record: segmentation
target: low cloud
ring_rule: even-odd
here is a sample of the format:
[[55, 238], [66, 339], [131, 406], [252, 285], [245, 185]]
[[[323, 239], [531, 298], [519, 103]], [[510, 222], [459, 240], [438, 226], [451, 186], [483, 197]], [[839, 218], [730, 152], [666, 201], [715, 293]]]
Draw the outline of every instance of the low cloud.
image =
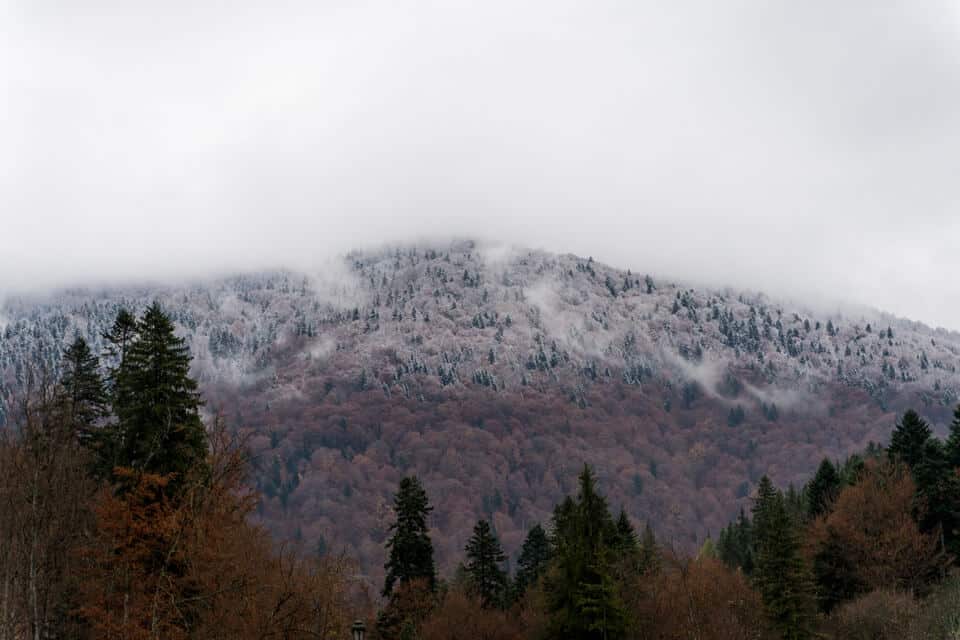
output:
[[278, 6], [239, 0], [226, 18], [220, 3], [104, 0], [94, 12], [81, 3], [12, 1], [0, 9], [0, 292], [77, 284], [196, 277], [277, 267], [322, 271], [330, 257], [375, 245], [457, 237], [587, 255], [621, 268], [694, 282], [868, 305], [960, 330], [960, 255], [956, 150], [960, 141], [960, 12], [955, 1], [717, 3], [711, 0], [647, 3], [550, 1], [439, 4], [378, 0], [356, 4], [287, 1]]

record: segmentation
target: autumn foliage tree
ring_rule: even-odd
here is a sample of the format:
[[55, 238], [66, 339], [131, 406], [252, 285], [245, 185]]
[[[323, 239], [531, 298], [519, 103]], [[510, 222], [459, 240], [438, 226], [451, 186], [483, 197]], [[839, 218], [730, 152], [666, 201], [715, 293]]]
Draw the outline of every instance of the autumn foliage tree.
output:
[[877, 589], [890, 589], [922, 594], [926, 586], [945, 566], [947, 559], [940, 549], [938, 535], [923, 533], [914, 515], [916, 507], [916, 488], [908, 468], [896, 462], [871, 462], [856, 484], [845, 488], [838, 496], [831, 512], [814, 523], [808, 536], [817, 567], [819, 590], [834, 591], [837, 584], [849, 584], [852, 588], [844, 595], [851, 596]]

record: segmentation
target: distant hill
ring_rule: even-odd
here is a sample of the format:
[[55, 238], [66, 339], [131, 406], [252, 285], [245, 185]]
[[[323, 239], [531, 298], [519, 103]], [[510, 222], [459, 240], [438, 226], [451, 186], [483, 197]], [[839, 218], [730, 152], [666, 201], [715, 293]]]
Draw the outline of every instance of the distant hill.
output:
[[122, 305], [138, 312], [158, 298], [190, 341], [209, 412], [223, 412], [233, 427], [248, 433], [263, 501], [259, 515], [276, 534], [358, 557], [375, 581], [380, 575], [392, 494], [402, 476], [415, 472], [422, 478], [435, 507], [432, 525], [442, 569], [452, 569], [476, 519], [489, 516], [509, 553], [516, 552], [529, 526], [549, 519], [551, 507], [574, 488], [576, 473], [585, 461], [593, 465], [614, 509], [622, 506], [638, 523], [648, 519], [663, 540], [687, 549], [721, 527], [743, 505], [764, 472], [781, 485], [804, 482], [823, 456], [838, 457], [887, 438], [899, 410], [912, 405], [943, 428], [960, 392], [960, 335], [868, 310], [818, 313], [762, 295], [673, 283], [654, 274], [621, 271], [581, 257], [522, 250], [492, 250], [463, 241], [442, 247], [403, 247], [372, 253], [354, 253], [319, 273], [278, 272], [249, 274], [189, 285], [65, 291], [49, 297], [8, 299], [0, 309], [0, 423], [9, 417], [14, 399], [28, 386], [35, 363], [55, 376], [62, 349], [77, 331], [102, 351], [102, 334]]

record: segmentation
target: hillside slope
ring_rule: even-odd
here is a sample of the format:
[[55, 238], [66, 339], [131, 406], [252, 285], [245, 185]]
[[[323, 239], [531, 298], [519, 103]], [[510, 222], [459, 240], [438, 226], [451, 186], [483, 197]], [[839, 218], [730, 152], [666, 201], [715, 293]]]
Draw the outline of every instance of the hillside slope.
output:
[[235, 427], [249, 432], [263, 501], [259, 514], [276, 533], [358, 556], [375, 580], [379, 575], [392, 493], [403, 474], [420, 474], [435, 506], [432, 525], [442, 568], [451, 569], [477, 517], [490, 517], [509, 552], [515, 552], [532, 522], [548, 520], [552, 506], [571, 488], [582, 463], [593, 464], [614, 508], [623, 506], [638, 523], [648, 518], [662, 538], [686, 549], [722, 526], [747, 498], [764, 472], [783, 484], [803, 481], [823, 455], [839, 456], [886, 438], [898, 410], [912, 405], [942, 424], [960, 392], [960, 335], [869, 311], [819, 314], [756, 294], [696, 288], [604, 266], [589, 259], [530, 251], [488, 250], [463, 241], [444, 247], [394, 249], [350, 256], [317, 274], [286, 272], [253, 274], [182, 286], [63, 292], [45, 299], [9, 299], [0, 310], [0, 412], [28, 385], [35, 364], [55, 374], [63, 346], [78, 331], [101, 349], [100, 335], [122, 305], [138, 310], [158, 298], [189, 339], [210, 413], [221, 410]]

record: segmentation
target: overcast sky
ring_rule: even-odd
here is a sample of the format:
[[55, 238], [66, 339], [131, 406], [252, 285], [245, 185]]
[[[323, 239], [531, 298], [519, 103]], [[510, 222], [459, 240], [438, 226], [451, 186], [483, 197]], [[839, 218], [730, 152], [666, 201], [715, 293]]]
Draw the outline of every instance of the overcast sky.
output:
[[864, 303], [937, 325], [960, 330], [960, 0], [660, 0], [305, 1], [109, 0], [0, 0], [0, 290], [47, 287], [93, 280], [190, 276], [270, 265], [307, 266], [355, 246], [454, 235], [589, 255], [618, 266], [699, 281]]

